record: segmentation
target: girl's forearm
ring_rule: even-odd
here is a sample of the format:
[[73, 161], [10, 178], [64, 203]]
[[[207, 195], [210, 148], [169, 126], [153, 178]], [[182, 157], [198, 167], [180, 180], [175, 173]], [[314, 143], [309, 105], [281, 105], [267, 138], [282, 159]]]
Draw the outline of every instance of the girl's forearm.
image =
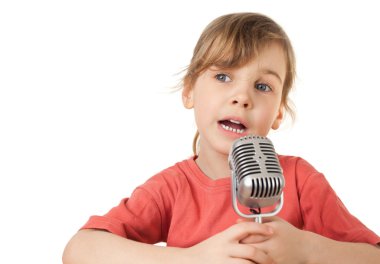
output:
[[143, 263], [175, 263], [174, 261], [178, 262], [178, 255], [182, 249], [169, 247], [163, 247], [141, 243], [126, 239], [104, 231], [92, 230], [81, 230], [72, 238], [66, 247], [63, 256], [63, 264], [107, 264], [111, 263], [116, 264], [120, 263], [125, 264], [132, 263], [136, 264]]
[[313, 233], [310, 233], [311, 241], [310, 246], [310, 253], [309, 258], [307, 262], [309, 264], [317, 264], [321, 263], [326, 264], [339, 264], [343, 263], [348, 264], [360, 264], [364, 263], [369, 264], [376, 264], [380, 263], [380, 248], [369, 244], [361, 243], [357, 243], [341, 242], [329, 239]]

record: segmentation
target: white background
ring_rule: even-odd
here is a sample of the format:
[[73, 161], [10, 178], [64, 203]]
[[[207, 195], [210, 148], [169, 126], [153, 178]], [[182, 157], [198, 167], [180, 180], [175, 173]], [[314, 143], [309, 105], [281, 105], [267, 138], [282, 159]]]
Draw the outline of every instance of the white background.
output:
[[378, 202], [380, 177], [378, 155], [380, 147], [378, 117], [380, 42], [378, 37], [380, 17], [373, 1], [249, 1], [245, 0], [193, 1], [86, 1], [82, 0], [54, 1], [13, 1], [1, 1], [0, 8], [0, 189], [1, 263], [60, 263], [64, 245], [90, 215], [105, 213], [149, 177], [172, 164], [192, 155], [191, 145], [195, 129], [192, 112], [184, 109], [181, 104], [180, 93], [167, 93], [180, 79], [179, 72], [187, 66], [200, 33], [211, 20], [223, 14], [240, 11], [261, 12], [271, 17], [284, 27], [292, 41], [297, 55], [298, 75], [296, 89], [292, 96], [297, 108], [297, 119], [295, 123], [288, 122], [278, 131], [270, 135], [279, 153], [304, 157], [320, 171], [324, 173], [349, 210], [375, 232], [380, 233]]

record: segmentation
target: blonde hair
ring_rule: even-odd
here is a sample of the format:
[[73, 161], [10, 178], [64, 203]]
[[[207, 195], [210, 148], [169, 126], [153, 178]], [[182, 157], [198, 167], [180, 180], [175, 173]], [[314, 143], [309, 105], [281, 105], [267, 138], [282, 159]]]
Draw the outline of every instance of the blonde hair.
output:
[[[199, 75], [205, 70], [213, 65], [223, 68], [230, 68], [239, 67], [244, 65], [256, 57], [261, 49], [268, 44], [275, 42], [281, 45], [285, 53], [287, 68], [282, 95], [281, 102], [286, 112], [294, 119], [295, 115], [288, 97], [290, 91], [293, 86], [295, 75], [295, 55], [290, 41], [284, 30], [274, 21], [268, 17], [257, 13], [234, 13], [219, 17], [212, 21], [204, 30], [196, 44], [190, 64], [182, 81], [184, 89], [191, 89]], [[197, 152], [197, 144], [199, 136], [198, 130], [193, 140], [193, 149], [195, 156]]]

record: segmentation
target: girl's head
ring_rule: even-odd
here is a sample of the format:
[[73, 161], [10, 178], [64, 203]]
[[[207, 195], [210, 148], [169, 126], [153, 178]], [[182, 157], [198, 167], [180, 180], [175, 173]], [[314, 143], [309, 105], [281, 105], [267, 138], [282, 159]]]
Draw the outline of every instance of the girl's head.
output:
[[[293, 117], [293, 114], [288, 97], [290, 89], [292, 88], [295, 77], [295, 58], [292, 46], [288, 37], [281, 27], [271, 19], [263, 15], [255, 13], [236, 13], [222, 16], [211, 22], [205, 29], [201, 35], [196, 45], [191, 62], [183, 79], [184, 94], [189, 92], [193, 87], [198, 77], [206, 70], [213, 66], [224, 69], [238, 68], [245, 65], [256, 58], [261, 51], [271, 44], [276, 43], [282, 48], [286, 62], [286, 73], [282, 89], [281, 104], [285, 111]], [[195, 142], [198, 136], [197, 132]]]

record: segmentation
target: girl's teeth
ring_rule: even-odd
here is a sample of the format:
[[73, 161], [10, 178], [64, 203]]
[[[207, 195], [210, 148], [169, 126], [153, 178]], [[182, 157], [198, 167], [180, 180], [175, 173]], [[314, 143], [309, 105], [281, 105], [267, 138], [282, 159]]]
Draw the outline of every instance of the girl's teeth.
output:
[[228, 120], [232, 123], [238, 124], [242, 124], [238, 121], [232, 120]]
[[223, 124], [221, 124], [222, 128], [228, 131], [232, 131], [232, 132], [240, 134], [244, 132], [244, 129], [237, 129], [227, 126]]

